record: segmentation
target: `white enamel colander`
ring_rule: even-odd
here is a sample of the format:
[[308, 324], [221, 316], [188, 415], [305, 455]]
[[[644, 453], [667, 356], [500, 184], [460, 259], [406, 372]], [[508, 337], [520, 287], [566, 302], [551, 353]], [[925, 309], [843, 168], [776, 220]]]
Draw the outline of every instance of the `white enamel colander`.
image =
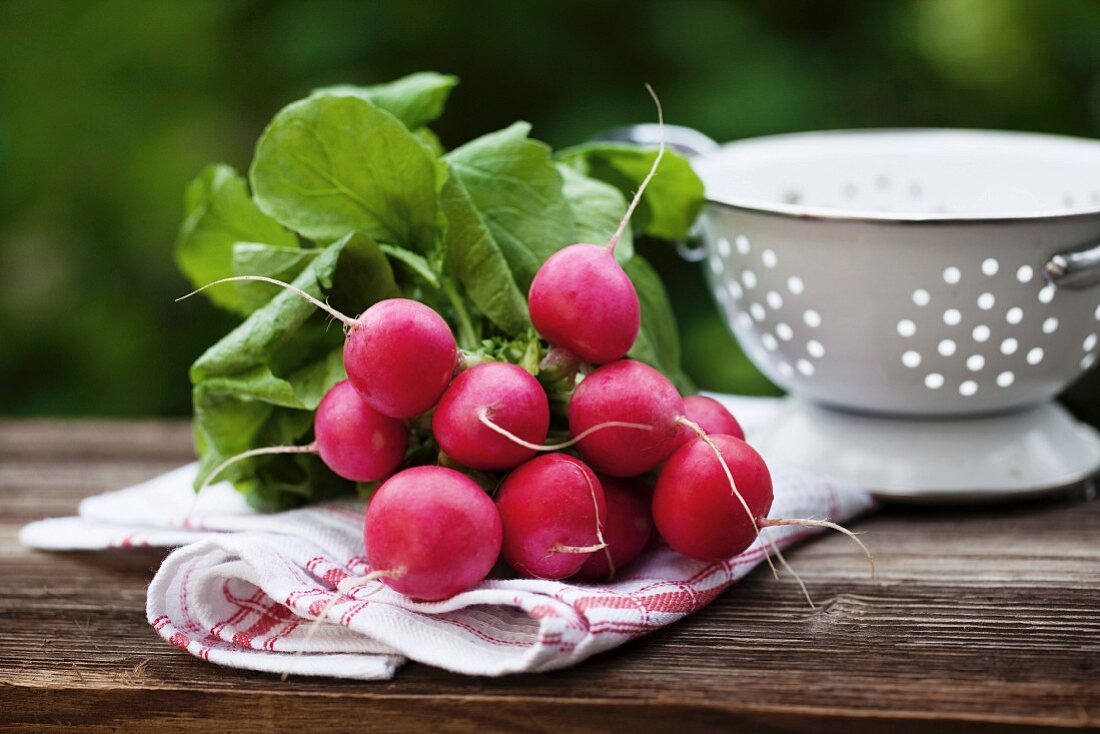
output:
[[[669, 142], [689, 154], [706, 187], [707, 202], [700, 223], [704, 267], [720, 311], [750, 359], [766, 375], [808, 406], [817, 403], [882, 418], [847, 432], [867, 445], [894, 426], [899, 440], [849, 460], [839, 469], [891, 489], [920, 486], [932, 463], [946, 459], [942, 445], [909, 471], [881, 470], [859, 473], [889, 452], [904, 454], [923, 435], [972, 434], [997, 435], [980, 417], [1043, 405], [1097, 361], [1100, 336], [1100, 141], [1024, 133], [932, 129], [848, 131], [778, 135], [719, 146], [694, 131], [672, 127]], [[985, 466], [975, 466], [970, 476], [946, 475], [936, 480], [938, 490], [1015, 481], [1025, 489], [1092, 472], [1099, 457], [1094, 433], [1068, 455], [1080, 465], [1061, 473], [1044, 464], [1033, 477], [1028, 466], [992, 477]], [[1052, 439], [1051, 419], [1074, 437], [1079, 431], [1065, 420], [1045, 415], [1029, 421], [1013, 418], [1021, 447]], [[842, 431], [852, 420], [806, 408], [791, 422]], [[652, 125], [621, 130], [616, 137], [653, 142]], [[808, 445], [828, 439], [797, 434]], [[794, 456], [805, 456], [805, 448], [787, 449]]]
[[1100, 344], [1100, 217], [1100, 142], [1043, 135], [970, 131], [916, 130], [785, 135], [732, 144], [698, 160], [697, 169], [706, 184], [709, 203], [703, 221], [707, 273], [724, 316], [753, 362], [778, 385], [815, 400], [858, 410], [913, 415], [970, 414], [1010, 409], [1050, 398], [1095, 362]]

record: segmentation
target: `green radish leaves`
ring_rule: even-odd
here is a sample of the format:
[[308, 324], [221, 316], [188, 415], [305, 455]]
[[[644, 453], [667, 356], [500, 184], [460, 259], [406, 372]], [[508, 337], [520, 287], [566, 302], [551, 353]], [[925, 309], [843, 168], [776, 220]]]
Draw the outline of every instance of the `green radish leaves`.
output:
[[[209, 166], [187, 189], [185, 217], [175, 249], [180, 268], [196, 287], [230, 275], [260, 275], [290, 282], [353, 318], [379, 299], [402, 296], [423, 301], [447, 318], [463, 349], [466, 365], [491, 360], [516, 363], [548, 385], [559, 420], [575, 382], [541, 365], [548, 348], [531, 326], [525, 295], [537, 270], [550, 255], [571, 243], [608, 243], [655, 153], [618, 144], [588, 144], [557, 153], [530, 136], [530, 124], [519, 122], [448, 151], [427, 125], [439, 117], [457, 78], [425, 71], [379, 85], [324, 87], [278, 112], [259, 139], [247, 182], [227, 165]], [[200, 457], [200, 480], [223, 460], [254, 447], [309, 444], [314, 411], [326, 391], [343, 377], [343, 326], [296, 294], [262, 282], [234, 282], [203, 291], [217, 305], [243, 315], [243, 322], [198, 358], [192, 367], [195, 439]], [[685, 160], [669, 152], [615, 251], [636, 287], [642, 306], [642, 329], [630, 356], [656, 366], [684, 392], [693, 388], [681, 370], [679, 337], [664, 289], [654, 269], [634, 254], [634, 235], [674, 239], [685, 236], [702, 204], [702, 186]], [[354, 489], [330, 472], [315, 455], [259, 456], [235, 465], [225, 474], [256, 508], [279, 509]], [[420, 420], [410, 422], [415, 437], [407, 460], [435, 462], [438, 449]]]
[[438, 118], [442, 113], [446, 101], [451, 91], [458, 83], [457, 77], [430, 72], [419, 72], [403, 77], [392, 82], [369, 86], [337, 85], [317, 89], [312, 92], [311, 97], [326, 95], [359, 97], [368, 101], [396, 117], [410, 130], [415, 130]]
[[[297, 237], [261, 211], [251, 199], [243, 179], [229, 165], [210, 165], [188, 185], [185, 197], [185, 216], [178, 235], [175, 251], [178, 266], [195, 288], [233, 274], [233, 247], [236, 242], [245, 241], [265, 243], [286, 248], [298, 248]], [[247, 313], [251, 310], [242, 302], [238, 293], [232, 288], [210, 290], [209, 297], [216, 305], [241, 313]]]
[[519, 287], [525, 292], [542, 262], [559, 249], [574, 242], [571, 210], [562, 189], [564, 180], [550, 158], [550, 148], [543, 143], [528, 138], [530, 124], [518, 122], [503, 130], [485, 135], [450, 152], [444, 158], [466, 190], [503, 254]]
[[519, 289], [508, 263], [485, 221], [458, 177], [452, 176], [445, 184], [441, 193], [441, 206], [447, 220], [447, 227], [444, 239], [444, 269], [452, 273], [465, 288], [467, 296], [479, 310], [505, 334], [515, 335], [531, 327], [525, 297]]
[[[656, 173], [645, 192], [632, 220], [635, 233], [672, 241], [686, 238], [701, 209], [703, 198], [703, 184], [684, 157], [667, 150]], [[604, 181], [617, 187], [627, 198], [632, 197], [651, 168], [657, 151], [623, 143], [598, 142], [585, 144], [561, 151], [556, 155], [557, 160], [588, 176]]]
[[322, 95], [291, 104], [279, 112], [260, 138], [249, 176], [257, 206], [273, 219], [311, 239], [328, 242], [359, 230], [382, 242], [397, 244], [424, 253], [435, 245], [439, 187], [442, 182], [442, 167], [397, 118], [359, 97]]
[[691, 394], [696, 391], [694, 384], [681, 368], [681, 347], [675, 318], [670, 306], [666, 292], [658, 274], [647, 261], [636, 255], [623, 267], [638, 293], [641, 309], [641, 328], [635, 344], [627, 356], [648, 363], [666, 375], [683, 395]]

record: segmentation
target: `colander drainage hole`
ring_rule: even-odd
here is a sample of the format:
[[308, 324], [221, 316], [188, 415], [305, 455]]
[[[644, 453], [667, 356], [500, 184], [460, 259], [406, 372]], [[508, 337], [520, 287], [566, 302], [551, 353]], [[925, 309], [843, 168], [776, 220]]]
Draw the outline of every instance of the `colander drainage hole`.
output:
[[1090, 333], [1085, 339], [1082, 344], [1083, 350], [1087, 352], [1092, 350], [1097, 344], [1098, 338], [1096, 333]]
[[993, 294], [989, 292], [984, 292], [978, 297], [977, 302], [978, 307], [983, 310], [991, 310], [995, 303], [995, 298]]
[[1019, 324], [1023, 318], [1023, 310], [1019, 307], [1013, 307], [1007, 310], [1005, 317], [1008, 324], [1014, 325]]
[[948, 284], [953, 285], [959, 283], [961, 279], [961, 271], [956, 266], [950, 266], [943, 271], [943, 280]]
[[996, 380], [996, 384], [1002, 388], [1006, 388], [1010, 386], [1014, 383], [1015, 377], [1011, 371], [1004, 371], [997, 375]]
[[967, 380], [960, 384], [959, 389], [960, 394], [967, 397], [972, 396], [978, 391], [978, 384], [972, 380]]
[[972, 331], [972, 336], [975, 341], [980, 342], [984, 342], [988, 340], [991, 332], [988, 326], [984, 325], [977, 325]]
[[1035, 347], [1028, 351], [1026, 357], [1026, 361], [1031, 365], [1037, 365], [1044, 359], [1044, 350], [1040, 347]]
[[[794, 295], [799, 295], [803, 293], [804, 289], [804, 283], [797, 275], [789, 277], [787, 282], [788, 290]], [[1098, 319], [1100, 319], [1100, 308], [1098, 308]]]
[[1018, 341], [1014, 338], [1010, 337], [1003, 340], [1000, 346], [1001, 353], [1007, 356], [1014, 354], [1018, 349]]
[[925, 378], [924, 382], [927, 388], [934, 390], [940, 389], [944, 383], [944, 378], [942, 374], [936, 373], [929, 373]]
[[1044, 304], [1048, 304], [1052, 301], [1055, 294], [1055, 286], [1048, 284], [1041, 289], [1038, 294], [1038, 300]]
[[735, 245], [738, 252], [743, 255], [747, 255], [751, 251], [751, 246], [747, 237], [743, 235], [738, 235], [735, 239]]
[[1033, 268], [1028, 265], [1024, 265], [1017, 269], [1016, 275], [1017, 279], [1020, 283], [1027, 283], [1032, 279], [1034, 272]]
[[956, 351], [957, 345], [952, 339], [945, 339], [938, 343], [937, 349], [942, 356], [952, 356]]
[[915, 305], [923, 307], [929, 304], [931, 300], [931, 297], [928, 291], [924, 289], [916, 289], [912, 295], [912, 300]]
[[917, 351], [910, 350], [903, 353], [901, 360], [904, 366], [911, 368], [917, 368], [921, 363], [921, 356]]
[[993, 276], [999, 271], [999, 262], [994, 258], [987, 258], [982, 263], [981, 268], [983, 273], [987, 276]]
[[1053, 317], [1049, 317], [1042, 323], [1042, 331], [1046, 334], [1052, 334], [1057, 330], [1059, 323], [1057, 318]]
[[985, 359], [982, 355], [974, 354], [967, 358], [966, 365], [970, 371], [977, 372], [983, 369], [985, 365]]
[[729, 240], [724, 237], [719, 237], [716, 242], [718, 251], [721, 257], [725, 258], [729, 256], [731, 252], [731, 246]]
[[[816, 328], [820, 326], [822, 322], [820, 315], [814, 309], [808, 309], [804, 312], [803, 317], [805, 324], [811, 328]], [[915, 333], [915, 324], [913, 329]]]
[[916, 325], [912, 320], [906, 319], [902, 319], [897, 324], [897, 331], [900, 336], [905, 337], [912, 337], [916, 332]]
[[946, 310], [943, 315], [943, 320], [946, 325], [951, 326], [958, 325], [961, 321], [961, 312], [957, 309], [952, 308]]
[[776, 267], [778, 259], [774, 251], [767, 249], [763, 251], [761, 258], [764, 265], [769, 269]]

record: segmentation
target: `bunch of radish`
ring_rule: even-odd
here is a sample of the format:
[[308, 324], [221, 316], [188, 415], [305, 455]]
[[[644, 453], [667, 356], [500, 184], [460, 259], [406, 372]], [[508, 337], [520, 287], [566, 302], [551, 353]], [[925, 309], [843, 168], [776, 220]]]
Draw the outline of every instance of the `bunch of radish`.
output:
[[[569, 440], [547, 444], [551, 415], [548, 396], [538, 379], [520, 366], [496, 361], [465, 368], [450, 327], [442, 317], [423, 303], [402, 298], [380, 301], [354, 319], [289, 284], [258, 276], [238, 276], [227, 280], [263, 280], [289, 288], [340, 320], [346, 328], [344, 363], [348, 379], [331, 388], [316, 410], [313, 443], [304, 446], [259, 448], [229, 459], [207, 476], [210, 483], [232, 462], [260, 453], [316, 452], [333, 472], [354, 482], [380, 482], [367, 507], [364, 535], [371, 574], [341, 583], [341, 591], [372, 579], [417, 600], [441, 600], [470, 589], [487, 577], [500, 557], [521, 575], [544, 579], [609, 580], [654, 542], [654, 531], [672, 550], [702, 561], [727, 560], [748, 548], [766, 527], [791, 524], [837, 526], [821, 520], [768, 519], [774, 493], [768, 466], [746, 441], [737, 420], [716, 400], [695, 396], [684, 398], [656, 368], [625, 358], [640, 332], [640, 304], [634, 286], [614, 256], [615, 247], [664, 153], [663, 140], [652, 166], [607, 245], [571, 244], [548, 258], [535, 275], [528, 295], [531, 322], [557, 358], [580, 364], [578, 381], [567, 404]], [[412, 419], [425, 426], [427, 417], [441, 453], [439, 464], [403, 468]]]

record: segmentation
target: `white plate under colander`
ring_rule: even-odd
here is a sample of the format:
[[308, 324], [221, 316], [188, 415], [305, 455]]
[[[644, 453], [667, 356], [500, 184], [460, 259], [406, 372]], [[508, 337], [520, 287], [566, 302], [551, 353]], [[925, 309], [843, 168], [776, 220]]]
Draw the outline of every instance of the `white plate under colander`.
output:
[[[843, 452], [845, 459], [828, 465], [839, 475], [893, 496], [962, 496], [982, 486], [1016, 495], [1085, 479], [1100, 467], [1100, 439], [1062, 412], [1038, 409], [1096, 362], [1100, 348], [1100, 220], [1100, 142], [1048, 135], [956, 130], [843, 131], [774, 136], [718, 146], [670, 128], [670, 140], [698, 154], [693, 163], [706, 185], [707, 203], [700, 223], [705, 270], [720, 311], [750, 359], [771, 379], [796, 397], [786, 423], [770, 433], [791, 445], [778, 446], [784, 457], [819, 467], [831, 453]], [[996, 472], [996, 447], [1010, 446], [1015, 455], [1012, 475]], [[652, 142], [652, 126], [620, 130], [616, 137]], [[1037, 431], [1062, 443], [1056, 452], [1035, 438]], [[936, 433], [949, 436], [955, 451], [946, 452]], [[821, 412], [814, 403], [842, 408], [844, 413]], [[982, 454], [974, 462], [959, 459], [968, 452]]]

